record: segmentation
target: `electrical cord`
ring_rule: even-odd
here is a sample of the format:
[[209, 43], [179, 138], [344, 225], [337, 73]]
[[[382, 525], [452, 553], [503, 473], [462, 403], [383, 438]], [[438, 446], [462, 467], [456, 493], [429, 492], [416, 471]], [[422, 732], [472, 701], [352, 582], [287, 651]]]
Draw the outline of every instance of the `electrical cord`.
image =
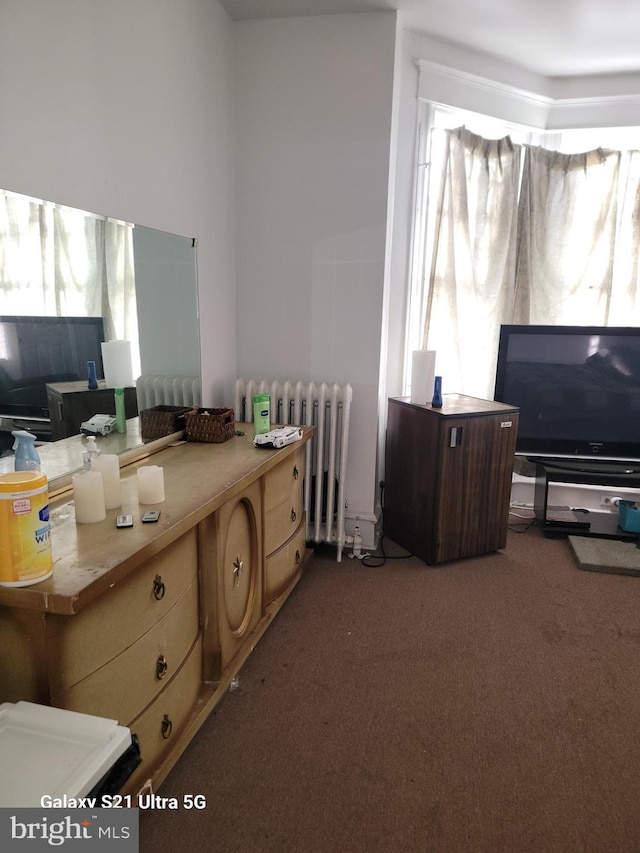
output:
[[[538, 523], [535, 514], [528, 515], [520, 514], [511, 507], [509, 509], [509, 518], [521, 519], [523, 521], [513, 523], [509, 520], [508, 527], [509, 530], [516, 533], [523, 533], [525, 532]], [[526, 507], [520, 507], [519, 505], [518, 509], [526, 509]], [[533, 508], [531, 508], [532, 514], [533, 512]]]
[[[402, 555], [394, 556], [387, 555], [384, 549], [384, 533], [382, 533], [377, 551], [381, 551], [379, 555], [378, 553], [364, 555], [360, 561], [361, 565], [370, 568], [378, 568], [384, 566], [388, 560], [397, 560], [408, 559], [414, 556], [411, 552]], [[379, 484], [380, 492], [381, 518], [384, 518], [384, 482], [382, 479]], [[377, 562], [371, 562], [372, 560]]]
[[[382, 567], [389, 560], [400, 560], [410, 558], [414, 556], [412, 553], [407, 553], [402, 555], [394, 556], [387, 555], [384, 549], [384, 534], [381, 534], [378, 550], [382, 553], [367, 554], [360, 561], [362, 565], [368, 568], [375, 568]], [[371, 560], [375, 560], [379, 562], [371, 562]]]

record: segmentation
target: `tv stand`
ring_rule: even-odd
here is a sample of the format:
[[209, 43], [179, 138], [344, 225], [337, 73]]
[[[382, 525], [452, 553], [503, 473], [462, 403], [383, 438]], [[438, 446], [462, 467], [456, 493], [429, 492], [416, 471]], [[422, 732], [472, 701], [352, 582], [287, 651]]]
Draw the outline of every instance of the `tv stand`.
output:
[[635, 474], [640, 475], [640, 462], [627, 461], [574, 459], [531, 457], [527, 457], [527, 461], [536, 465], [543, 465], [550, 468], [555, 468], [566, 471], [575, 471], [598, 474], [619, 474], [624, 475]]
[[640, 538], [638, 533], [628, 532], [619, 527], [617, 513], [586, 511], [573, 512], [549, 502], [549, 485], [556, 483], [583, 485], [600, 485], [609, 488], [640, 489], [640, 472], [595, 470], [573, 467], [560, 467], [561, 460], [554, 460], [552, 465], [537, 461], [534, 500], [535, 515], [545, 535], [550, 536], [575, 535], [634, 541]]

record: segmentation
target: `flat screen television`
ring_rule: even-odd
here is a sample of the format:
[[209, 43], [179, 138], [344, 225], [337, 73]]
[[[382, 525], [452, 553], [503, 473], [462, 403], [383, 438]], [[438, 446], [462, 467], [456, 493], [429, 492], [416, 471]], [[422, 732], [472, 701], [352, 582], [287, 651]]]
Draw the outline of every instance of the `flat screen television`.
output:
[[102, 317], [0, 316], [0, 417], [49, 420], [46, 383], [87, 380], [87, 361], [95, 361], [97, 378], [104, 378], [101, 345], [104, 340], [104, 322]]
[[582, 469], [640, 471], [640, 328], [627, 327], [503, 325], [500, 332], [494, 399], [520, 408], [520, 414], [516, 453], [536, 461], [544, 460]]

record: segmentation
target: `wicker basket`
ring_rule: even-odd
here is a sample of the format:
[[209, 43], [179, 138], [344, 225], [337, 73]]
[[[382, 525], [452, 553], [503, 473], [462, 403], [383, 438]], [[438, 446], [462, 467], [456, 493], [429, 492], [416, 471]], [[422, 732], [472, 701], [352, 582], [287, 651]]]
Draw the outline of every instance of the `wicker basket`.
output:
[[234, 411], [230, 408], [195, 408], [187, 411], [185, 415], [185, 421], [186, 437], [188, 441], [218, 443], [226, 441], [234, 436], [235, 430]]
[[165, 405], [161, 405], [143, 410], [139, 412], [141, 435], [143, 439], [156, 439], [185, 429], [185, 413], [189, 411], [189, 407], [184, 407]]

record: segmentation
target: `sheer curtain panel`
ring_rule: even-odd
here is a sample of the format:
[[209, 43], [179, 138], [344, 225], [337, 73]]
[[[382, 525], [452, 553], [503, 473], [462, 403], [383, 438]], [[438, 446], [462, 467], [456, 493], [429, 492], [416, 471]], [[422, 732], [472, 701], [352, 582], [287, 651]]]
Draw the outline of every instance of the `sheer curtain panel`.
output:
[[[436, 351], [445, 389], [482, 397], [492, 397], [500, 325], [504, 323], [563, 325], [640, 325], [639, 269], [640, 233], [640, 152], [597, 149], [573, 155], [530, 145], [514, 145], [509, 137], [489, 141], [462, 128], [434, 131], [432, 178], [439, 190], [430, 196], [429, 213], [432, 219], [431, 264], [423, 346]], [[437, 145], [438, 135], [444, 134], [442, 145]]]
[[522, 146], [513, 144], [509, 136], [499, 140], [486, 140], [462, 127], [453, 130], [433, 131], [443, 135], [442, 146], [434, 145], [432, 151], [442, 150], [442, 167], [432, 160], [431, 179], [437, 190], [433, 198], [437, 198], [424, 346], [437, 352], [438, 363], [442, 368], [444, 389], [481, 397], [492, 396], [489, 381], [496, 360], [499, 325], [512, 317], [513, 308], [518, 204]]

